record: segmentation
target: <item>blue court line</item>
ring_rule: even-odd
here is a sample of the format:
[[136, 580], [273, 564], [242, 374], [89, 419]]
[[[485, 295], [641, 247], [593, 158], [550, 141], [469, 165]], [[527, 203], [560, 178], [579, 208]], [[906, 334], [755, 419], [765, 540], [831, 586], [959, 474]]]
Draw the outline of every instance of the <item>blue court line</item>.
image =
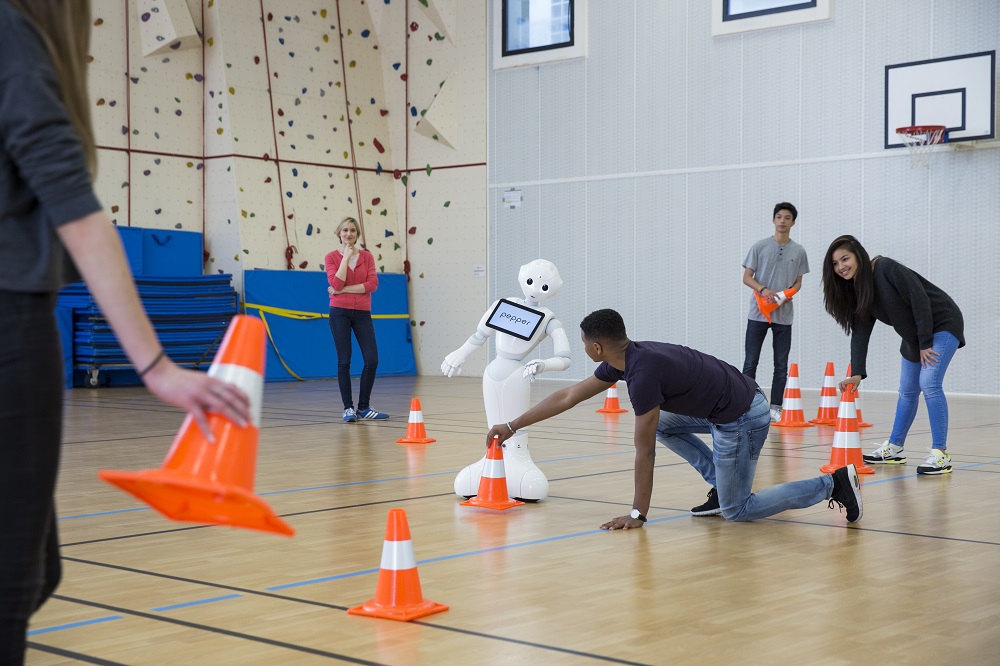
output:
[[[260, 496], [267, 496], [345, 487], [383, 483], [457, 474], [459, 470], [448, 470], [440, 472], [411, 476], [405, 476], [349, 482], [263, 492], [256, 493]], [[58, 521], [95, 517], [140, 511], [150, 511], [151, 507], [137, 507], [133, 508], [83, 514], [59, 516]], [[581, 455], [572, 457], [536, 461], [536, 464], [617, 455], [633, 454], [630, 450], [619, 452]]]
[[150, 609], [155, 612], [162, 612], [205, 604], [237, 598], [245, 596], [241, 594], [230, 594], [193, 601], [175, 604]]
[[122, 615], [114, 615], [98, 618], [49, 627], [29, 630], [27, 633], [28, 636], [32, 636], [57, 631], [102, 623], [115, 620], [123, 619]]

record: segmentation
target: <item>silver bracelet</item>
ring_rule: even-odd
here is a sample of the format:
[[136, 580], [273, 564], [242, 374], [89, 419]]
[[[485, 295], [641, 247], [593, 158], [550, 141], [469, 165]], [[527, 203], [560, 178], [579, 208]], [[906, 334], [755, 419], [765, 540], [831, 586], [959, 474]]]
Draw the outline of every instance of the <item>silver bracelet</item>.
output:
[[510, 425], [510, 422], [506, 422], [506, 424], [505, 424], [511, 432], [512, 436], [514, 434], [516, 434], [516, 430]]

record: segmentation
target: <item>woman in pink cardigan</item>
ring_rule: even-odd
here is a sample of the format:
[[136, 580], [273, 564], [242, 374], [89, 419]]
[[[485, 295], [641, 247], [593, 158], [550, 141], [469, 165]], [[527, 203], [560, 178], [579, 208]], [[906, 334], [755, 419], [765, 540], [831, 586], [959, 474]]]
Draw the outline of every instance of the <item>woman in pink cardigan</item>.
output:
[[[329, 282], [330, 306], [329, 319], [338, 359], [338, 382], [344, 406], [343, 418], [344, 422], [354, 422], [359, 419], [384, 420], [390, 416], [369, 406], [378, 363], [378, 352], [374, 328], [371, 316], [371, 294], [378, 288], [378, 277], [373, 256], [370, 252], [357, 246], [359, 231], [357, 220], [347, 216], [338, 226], [336, 232], [342, 246], [326, 255], [325, 266]], [[360, 382], [360, 392], [357, 412], [353, 402], [350, 369], [352, 352], [351, 335], [352, 329], [358, 342], [364, 361]]]

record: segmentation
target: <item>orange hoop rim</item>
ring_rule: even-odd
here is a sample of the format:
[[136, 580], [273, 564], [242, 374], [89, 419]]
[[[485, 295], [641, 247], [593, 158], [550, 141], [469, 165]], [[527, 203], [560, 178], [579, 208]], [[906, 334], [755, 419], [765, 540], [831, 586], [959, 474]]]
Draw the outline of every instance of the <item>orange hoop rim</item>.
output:
[[906, 126], [897, 128], [896, 133], [912, 136], [939, 132], [942, 133], [947, 129], [946, 126], [936, 125], [922, 125], [918, 126]]

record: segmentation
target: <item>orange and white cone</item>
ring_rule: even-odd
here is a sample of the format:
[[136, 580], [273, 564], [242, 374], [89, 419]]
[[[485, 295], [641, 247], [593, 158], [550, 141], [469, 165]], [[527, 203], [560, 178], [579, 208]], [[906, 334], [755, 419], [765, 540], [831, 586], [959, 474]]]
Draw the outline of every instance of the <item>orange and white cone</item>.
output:
[[835, 377], [834, 363], [828, 362], [826, 365], [823, 384], [821, 389], [819, 406], [816, 418], [810, 421], [811, 423], [825, 425], [832, 425], [836, 424], [838, 416], [839, 402], [837, 396], [837, 383]]
[[411, 537], [404, 509], [389, 509], [379, 575], [375, 597], [358, 606], [348, 609], [348, 614], [361, 615], [403, 621], [408, 621], [446, 610], [448, 606], [425, 599], [422, 594]]
[[506, 475], [504, 466], [503, 453], [495, 437], [489, 446], [480, 480], [478, 495], [459, 504], [466, 506], [474, 506], [498, 510], [505, 510], [525, 503], [509, 498]]
[[[864, 427], [872, 427], [874, 423], [866, 422], [864, 421], [862, 413], [860, 390], [856, 389], [855, 399], [858, 423], [859, 428]], [[847, 373], [846, 377], [850, 378], [852, 375], [850, 363], [847, 369]]]
[[617, 414], [622, 413], [626, 413], [628, 410], [621, 408], [619, 404], [619, 399], [617, 389], [617, 384], [613, 384], [607, 391], [604, 406], [601, 408], [596, 410], [597, 413], [613, 413]]
[[262, 400], [266, 337], [263, 321], [251, 316], [239, 315], [234, 317], [207, 374], [241, 388], [250, 398], [251, 422], [242, 428], [221, 414], [209, 413], [207, 417], [215, 442], [209, 442], [190, 414], [186, 417], [161, 468], [130, 472], [104, 470], [98, 474], [101, 479], [126, 491], [172, 520], [226, 525], [293, 536], [294, 530], [276, 515], [268, 504], [253, 493]]
[[798, 365], [793, 362], [790, 367], [783, 398], [781, 419], [772, 425], [778, 427], [812, 427], [812, 424], [805, 420], [802, 405], [802, 398], [799, 383]]
[[404, 444], [424, 444], [433, 442], [437, 439], [427, 437], [420, 402], [418, 398], [412, 398], [406, 434], [403, 438], [396, 440], [397, 443]]
[[820, 468], [823, 473], [830, 473], [849, 464], [854, 464], [859, 474], [874, 474], [874, 469], [865, 465], [863, 459], [855, 405], [855, 390], [853, 386], [848, 386], [847, 390], [842, 393], [839, 406], [836, 430], [834, 437], [829, 464]]

